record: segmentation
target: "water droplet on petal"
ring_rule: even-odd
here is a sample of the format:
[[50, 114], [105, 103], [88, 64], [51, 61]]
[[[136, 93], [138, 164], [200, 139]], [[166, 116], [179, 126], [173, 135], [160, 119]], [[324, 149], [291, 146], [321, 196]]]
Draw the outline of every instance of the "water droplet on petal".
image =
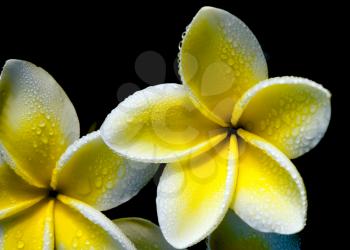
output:
[[101, 188], [102, 184], [102, 178], [101, 177], [97, 177], [96, 182], [95, 180], [95, 184], [96, 188]]
[[106, 187], [107, 189], [111, 189], [113, 187], [113, 183], [114, 182], [110, 181], [106, 183]]
[[44, 144], [47, 144], [48, 142], [48, 138], [46, 137], [44, 137], [41, 139]]
[[77, 232], [77, 237], [81, 237], [82, 236], [82, 232], [83, 231], [79, 230]]
[[20, 240], [19, 242], [18, 240], [17, 247], [17, 248], [22, 249], [24, 248], [24, 242]]
[[108, 169], [107, 168], [103, 168], [102, 173], [103, 175], [107, 175], [108, 173]]
[[231, 58], [228, 59], [228, 63], [231, 67], [234, 63], [234, 60]]
[[42, 128], [46, 126], [46, 124], [44, 120], [42, 120], [41, 122], [40, 120], [39, 127], [41, 127]]

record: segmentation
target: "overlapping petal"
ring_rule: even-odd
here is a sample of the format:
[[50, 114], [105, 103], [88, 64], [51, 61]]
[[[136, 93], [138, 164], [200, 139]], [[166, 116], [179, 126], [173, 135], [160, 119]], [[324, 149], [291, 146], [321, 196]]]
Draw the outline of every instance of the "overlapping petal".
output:
[[60, 193], [82, 201], [100, 210], [106, 210], [117, 206], [133, 197], [153, 176], [158, 168], [158, 164], [141, 163], [126, 159], [118, 155], [107, 146], [100, 137], [100, 131], [91, 133], [72, 144], [62, 156], [58, 163], [57, 167], [55, 168], [51, 185], [55, 189]]
[[260, 83], [247, 91], [238, 102], [235, 107], [232, 118], [232, 123], [245, 128], [251, 132], [264, 138], [277, 147], [290, 158], [295, 158], [305, 153], [318, 144], [327, 129], [330, 119], [331, 112], [330, 101], [330, 93], [320, 85], [307, 79], [294, 77], [279, 77], [269, 79]]
[[52, 170], [59, 157], [64, 151], [69, 144], [79, 138], [79, 122], [73, 106], [64, 92], [52, 77], [44, 70], [28, 62], [17, 60], [8, 60], [5, 65], [2, 72], [0, 82], [0, 140], [4, 157], [7, 162], [11, 165], [15, 172], [34, 185], [42, 187], [49, 186]]
[[41, 189], [36, 188], [32, 186], [27, 183], [21, 178], [0, 158], [0, 220], [19, 212], [33, 205], [43, 199], [46, 195], [46, 191]]
[[300, 250], [300, 241], [298, 235], [283, 235], [272, 233], [265, 233], [255, 230], [242, 221], [232, 210], [229, 210], [223, 221], [220, 225], [210, 236], [208, 242], [209, 250], [281, 250]]
[[133, 243], [138, 250], [148, 250], [152, 249], [167, 250], [177, 250], [171, 246], [165, 239], [160, 230], [158, 226], [147, 220], [139, 218], [121, 218], [123, 219], [112, 220]]
[[258, 42], [253, 34], [243, 22], [231, 14], [223, 10], [210, 7], [204, 7], [197, 14], [187, 29], [183, 39], [180, 54], [180, 74], [183, 82], [188, 88], [194, 102], [204, 114], [214, 121], [227, 127], [230, 122], [233, 106], [243, 93], [253, 85], [267, 78], [267, 68], [265, 58]]
[[114, 150], [122, 155], [132, 159], [147, 162], [158, 162], [158, 163], [175, 161], [195, 152], [199, 153], [207, 150], [221, 141], [227, 136], [224, 130], [214, 123], [204, 117], [193, 105], [186, 91], [182, 85], [174, 84], [163, 84], [161, 85], [153, 86], [137, 92], [120, 103], [107, 117], [101, 128], [101, 135], [105, 142]]
[[117, 249], [115, 250], [126, 249], [131, 250], [136, 249], [132, 242], [129, 240], [115, 224], [101, 213], [84, 203], [74, 199], [59, 194], [58, 198], [59, 202], [56, 203], [54, 212], [55, 224], [55, 240], [56, 244], [55, 246], [57, 250], [66, 249]]
[[4, 250], [23, 249], [54, 250], [54, 231], [53, 214], [54, 202], [53, 200], [45, 199], [45, 200], [26, 210], [13, 216], [0, 221], [0, 249]]
[[160, 227], [165, 237], [170, 244], [177, 248], [183, 248], [195, 244], [209, 235], [221, 221], [225, 215], [232, 199], [235, 183], [237, 164], [237, 158], [238, 154], [236, 136], [231, 137], [210, 150], [198, 156], [185, 161], [181, 161], [167, 165], [161, 177], [157, 193], [157, 210]]
[[235, 212], [249, 225], [255, 229], [264, 232], [272, 232], [284, 234], [292, 234], [300, 231], [305, 226], [307, 204], [306, 193], [302, 179], [297, 170], [290, 160], [274, 146], [257, 136], [240, 129], [238, 133], [243, 140], [239, 147], [240, 151], [240, 157], [237, 183], [234, 200], [232, 206]]

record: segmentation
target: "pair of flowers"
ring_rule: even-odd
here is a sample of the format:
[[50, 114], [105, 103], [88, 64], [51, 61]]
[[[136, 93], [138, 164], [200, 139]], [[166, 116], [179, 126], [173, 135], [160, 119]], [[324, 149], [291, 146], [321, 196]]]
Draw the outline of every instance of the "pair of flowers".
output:
[[[315, 146], [325, 133], [330, 119], [330, 93], [318, 84], [304, 78], [286, 77], [267, 79], [267, 66], [261, 49], [253, 34], [240, 20], [223, 10], [207, 7], [200, 10], [186, 31], [179, 54], [180, 74], [184, 85], [164, 84], [147, 88], [130, 96], [108, 115], [100, 130], [79, 139], [79, 122], [73, 106], [64, 92], [48, 73], [28, 62], [13, 60], [6, 62], [0, 78], [0, 134], [1, 150], [0, 173], [0, 249], [54, 249], [144, 249], [148, 248], [172, 249], [168, 242], [174, 247], [183, 248], [193, 245], [211, 234], [229, 213], [222, 225], [233, 220], [230, 214], [232, 210], [249, 225], [259, 231], [291, 234], [299, 231], [305, 226], [307, 203], [306, 194], [302, 179], [290, 159], [300, 156]], [[158, 163], [167, 163], [159, 183], [156, 203], [161, 232], [150, 222], [132, 218], [112, 222], [100, 212], [117, 206], [133, 197], [145, 185], [158, 169]], [[230, 249], [234, 243], [226, 244], [222, 235], [227, 235], [227, 226], [220, 226], [208, 240], [212, 249]]]

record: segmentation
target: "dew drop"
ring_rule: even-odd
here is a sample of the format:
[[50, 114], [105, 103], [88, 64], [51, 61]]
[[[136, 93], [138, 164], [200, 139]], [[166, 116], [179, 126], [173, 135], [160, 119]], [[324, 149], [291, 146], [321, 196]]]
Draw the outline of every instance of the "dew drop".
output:
[[44, 127], [46, 126], [45, 120], [44, 122], [43, 120], [39, 123], [39, 127], [43, 128]]
[[108, 169], [107, 168], [103, 168], [102, 173], [103, 175], [107, 175], [108, 173]]
[[97, 177], [96, 182], [95, 180], [95, 184], [96, 188], [101, 188], [102, 184], [102, 178], [101, 177]]
[[234, 63], [234, 60], [231, 58], [228, 59], [228, 63], [231, 67]]
[[260, 129], [261, 131], [265, 130], [266, 126], [266, 125], [265, 121], [261, 121], [260, 124]]
[[267, 130], [267, 132], [268, 136], [272, 136], [273, 134], [273, 128], [269, 127]]
[[106, 183], [106, 187], [107, 189], [111, 189], [113, 187], [113, 183], [114, 182], [110, 181]]
[[126, 170], [124, 166], [122, 165], [121, 165], [118, 170], [118, 177], [120, 178], [124, 177]]
[[83, 231], [79, 230], [77, 232], [77, 237], [81, 237], [82, 236], [82, 232]]
[[19, 242], [18, 240], [17, 247], [19, 249], [23, 249], [24, 247], [24, 242], [20, 240]]
[[281, 123], [280, 119], [276, 119], [275, 121], [275, 125], [274, 123], [276, 129], [280, 128], [281, 124]]
[[316, 105], [311, 105], [310, 110], [311, 112], [315, 112], [316, 110]]
[[227, 55], [226, 54], [222, 54], [221, 57], [221, 59], [226, 60], [227, 59]]
[[40, 140], [45, 144], [49, 143], [48, 142], [48, 138], [46, 137], [44, 137]]

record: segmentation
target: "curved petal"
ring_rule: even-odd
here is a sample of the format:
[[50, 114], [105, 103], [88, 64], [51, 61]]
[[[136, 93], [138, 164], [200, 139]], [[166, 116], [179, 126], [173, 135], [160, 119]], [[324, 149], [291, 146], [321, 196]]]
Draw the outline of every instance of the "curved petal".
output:
[[60, 250], [63, 249], [101, 249], [132, 250], [136, 249], [129, 239], [128, 239], [116, 225], [101, 213], [84, 203], [74, 199], [61, 195], [57, 197], [60, 202], [57, 202], [54, 213], [55, 219], [55, 235], [56, 249]]
[[129, 158], [145, 162], [152, 162], [161, 163], [174, 161], [196, 152], [198, 153], [207, 150], [221, 141], [226, 137], [225, 131], [217, 125], [207, 119], [194, 107], [182, 85], [174, 84], [164, 84], [153, 86], [137, 92], [126, 99], [115, 108], [107, 117], [101, 128], [101, 135], [107, 145], [120, 154]]
[[112, 220], [134, 244], [137, 249], [140, 250], [158, 249], [163, 250], [177, 250], [171, 246], [165, 239], [160, 230], [158, 226], [147, 220], [139, 218], [121, 218], [123, 219]]
[[19, 212], [35, 204], [41, 200], [46, 196], [46, 191], [41, 189], [36, 188], [31, 186], [27, 183], [21, 178], [15, 174], [13, 170], [4, 162], [0, 159], [0, 220], [1, 220]]
[[239, 146], [240, 154], [238, 176], [235, 196], [232, 207], [237, 214], [249, 225], [255, 229], [264, 232], [273, 232], [283, 234], [292, 234], [298, 232], [303, 229], [306, 220], [307, 202], [305, 188], [302, 179], [297, 170], [290, 160], [276, 148], [261, 138], [250, 133], [240, 129], [237, 134], [245, 141]]
[[211, 234], [208, 240], [209, 250], [281, 250], [300, 250], [300, 241], [298, 235], [283, 235], [272, 233], [265, 233], [255, 230], [242, 221], [232, 210], [230, 209], [225, 218], [218, 228]]
[[23, 212], [4, 220], [0, 221], [0, 249], [4, 250], [23, 249], [29, 249], [52, 250], [54, 249], [53, 211], [54, 201], [46, 199], [38, 204]]
[[280, 77], [269, 79], [260, 83], [247, 91], [239, 101], [235, 107], [232, 118], [232, 124], [241, 126], [267, 140], [276, 146], [290, 158], [295, 158], [307, 152], [318, 144], [327, 129], [330, 119], [331, 112], [330, 101], [330, 93], [320, 85], [307, 79], [294, 77]]
[[141, 163], [132, 161], [121, 157], [111, 150], [103, 141], [100, 136], [100, 132], [98, 131], [89, 134], [72, 144], [62, 156], [58, 163], [53, 175], [51, 186], [62, 194], [69, 196], [82, 201], [99, 210], [105, 210], [113, 208], [125, 202], [137, 194], [142, 187], [153, 177], [158, 168], [157, 164]]
[[52, 170], [56, 162], [67, 146], [75, 140], [79, 138], [79, 123], [75, 110], [65, 93], [52, 77], [44, 70], [28, 62], [17, 60], [9, 60], [6, 63], [1, 74], [0, 83], [0, 139], [3, 149], [6, 153], [7, 159], [13, 159], [9, 163], [15, 172], [34, 185], [41, 187], [49, 185]]
[[234, 104], [246, 90], [258, 82], [267, 78], [267, 65], [262, 51], [258, 42], [253, 34], [243, 22], [231, 14], [223, 10], [210, 7], [203, 7], [197, 14], [187, 29], [182, 44], [180, 51], [180, 75], [183, 82], [189, 89], [194, 102], [199, 106], [203, 113], [216, 122], [222, 125], [229, 124]]
[[164, 170], [159, 183], [157, 193], [157, 210], [160, 227], [165, 237], [170, 244], [177, 248], [184, 248], [195, 244], [209, 235], [223, 219], [232, 200], [235, 183], [238, 151], [236, 137], [232, 136], [230, 140], [226, 140], [210, 150], [196, 157], [185, 161], [168, 164]]

